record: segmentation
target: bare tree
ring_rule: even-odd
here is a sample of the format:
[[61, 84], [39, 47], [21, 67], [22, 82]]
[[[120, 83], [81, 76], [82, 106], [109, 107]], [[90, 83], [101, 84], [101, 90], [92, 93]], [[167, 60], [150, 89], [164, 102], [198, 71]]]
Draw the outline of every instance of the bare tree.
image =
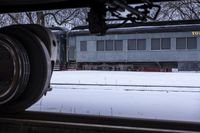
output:
[[74, 9], [70, 10], [61, 10], [53, 11], [49, 11], [44, 14], [45, 19], [46, 17], [46, 22], [49, 26], [54, 25], [64, 26], [67, 27], [71, 28], [75, 26], [84, 24], [88, 23], [86, 21], [88, 9]]
[[[72, 28], [75, 26], [84, 24], [88, 23], [86, 21], [88, 9], [85, 8], [81, 9], [68, 9], [57, 10], [43, 11], [33, 12], [29, 12], [6, 14], [1, 15], [0, 17], [4, 19], [1, 19], [0, 24], [2, 26], [4, 26], [12, 24], [39, 24], [45, 26], [53, 26], [51, 25], [58, 26], [64, 26], [68, 28]], [[5, 22], [7, 23], [2, 23]]]
[[161, 12], [158, 18], [158, 20], [195, 20], [193, 19], [198, 20], [200, 19], [200, 0], [181, 0], [183, 1], [170, 2], [162, 3], [160, 4], [162, 8]]

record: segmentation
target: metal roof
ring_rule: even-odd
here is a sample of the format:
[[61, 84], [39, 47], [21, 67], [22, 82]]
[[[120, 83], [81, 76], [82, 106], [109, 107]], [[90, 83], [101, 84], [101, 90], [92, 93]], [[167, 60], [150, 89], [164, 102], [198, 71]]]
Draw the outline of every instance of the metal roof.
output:
[[[140, 24], [134, 27], [126, 27], [110, 29], [107, 31], [106, 35], [109, 34], [130, 34], [145, 33], [149, 33], [172, 32], [179, 32], [196, 31], [200, 31], [200, 21], [198, 20], [194, 20], [196, 21], [177, 21], [175, 24], [172, 20], [172, 23], [169, 22], [169, 24], [162, 22], [161, 22], [159, 26], [159, 22], [153, 22], [144, 24]], [[69, 32], [70, 37], [71, 36], [84, 35], [91, 35], [88, 29], [77, 29]]]

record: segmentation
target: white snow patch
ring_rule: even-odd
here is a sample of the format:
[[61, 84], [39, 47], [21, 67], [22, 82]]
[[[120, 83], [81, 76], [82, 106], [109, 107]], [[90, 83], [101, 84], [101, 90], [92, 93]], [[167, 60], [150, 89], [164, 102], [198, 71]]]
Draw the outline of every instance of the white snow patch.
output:
[[59, 112], [79, 114], [87, 114], [105, 116], [116, 116], [138, 118], [164, 119], [167, 120], [192, 121], [200, 122], [200, 88], [197, 86], [200, 86], [200, 73], [186, 73], [188, 72], [181, 73], [170, 73], [148, 72], [121, 72], [99, 71], [62, 71], [60, 72], [54, 72], [51, 82], [56, 83], [101, 84], [131, 85], [146, 85], [177, 86], [192, 86], [197, 88], [177, 87], [157, 87], [111, 86], [103, 86], [71, 85], [53, 85], [53, 90], [50, 92], [34, 105], [28, 110]]
[[190, 73], [186, 72], [178, 73], [174, 73], [154, 72], [123, 72], [103, 71], [63, 71], [59, 72], [54, 72], [53, 75], [51, 82], [54, 83], [67, 83], [88, 84], [112, 84], [121, 85], [119, 84], [128, 85], [155, 85], [170, 86], [200, 86], [200, 73], [194, 73], [196, 72]]

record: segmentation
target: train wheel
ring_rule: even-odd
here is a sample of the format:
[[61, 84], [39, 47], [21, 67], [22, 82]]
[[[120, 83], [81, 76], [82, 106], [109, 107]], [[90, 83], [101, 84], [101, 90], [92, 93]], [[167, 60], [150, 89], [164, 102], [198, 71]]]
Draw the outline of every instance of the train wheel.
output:
[[[35, 34], [24, 27], [19, 25], [14, 25], [16, 26], [11, 26], [0, 29], [0, 33], [10, 37], [11, 39], [16, 40], [20, 43], [26, 53], [25, 59], [21, 59], [20, 62], [23, 63], [22, 66], [26, 66], [28, 70], [20, 71], [23, 73], [21, 74], [26, 76], [26, 80], [24, 81], [23, 85], [13, 89], [19, 93], [12, 93], [13, 97], [13, 98], [7, 100], [7, 101], [0, 103], [0, 111], [7, 112], [17, 112], [25, 110], [27, 108], [36, 102], [45, 93], [48, 88], [48, 86], [50, 81], [51, 73], [51, 62], [49, 53], [46, 47], [41, 39]], [[16, 67], [12, 67], [11, 73], [14, 71], [19, 71]], [[15, 43], [14, 47], [18, 47], [17, 43]], [[22, 84], [21, 80], [17, 85]], [[11, 86], [11, 82], [7, 83]], [[12, 81], [16, 81], [13, 78]], [[24, 61], [28, 61], [28, 63], [26, 62]], [[10, 64], [7, 65], [10, 66]], [[22, 68], [24, 67], [19, 67]]]
[[0, 34], [0, 81], [0, 105], [2, 105], [12, 100], [17, 98], [24, 90], [28, 82], [30, 73], [29, 70], [30, 65], [29, 63], [28, 56], [25, 50], [21, 44], [15, 40], [12, 39], [7, 36]]

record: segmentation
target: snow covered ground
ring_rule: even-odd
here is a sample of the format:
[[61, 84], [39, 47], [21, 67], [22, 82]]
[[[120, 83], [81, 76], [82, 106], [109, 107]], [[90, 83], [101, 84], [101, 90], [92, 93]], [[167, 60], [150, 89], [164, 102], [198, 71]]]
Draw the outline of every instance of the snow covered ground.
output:
[[85, 83], [104, 84], [116, 84], [139, 85], [163, 85], [170, 86], [168, 85], [175, 86], [200, 86], [200, 73], [194, 73], [196, 72], [191, 73], [187, 72], [171, 73], [151, 72], [124, 72], [120, 71], [116, 72], [112, 71], [68, 71], [64, 72], [54, 72], [51, 82], [54, 83], [80, 83], [87, 84]]
[[[59, 112], [71, 113], [88, 114], [97, 115], [116, 116], [140, 118], [165, 119], [170, 120], [192, 121], [196, 121], [200, 122], [200, 73], [169, 73], [147, 72], [121, 72], [99, 71], [67, 71], [63, 72], [54, 72], [51, 82], [52, 83], [98, 84], [104, 84], [105, 86], [87, 85], [52, 85], [54, 90], [50, 92], [28, 110]], [[134, 85], [132, 86], [122, 86], [124, 85]], [[111, 84], [115, 86], [106, 86]]]

